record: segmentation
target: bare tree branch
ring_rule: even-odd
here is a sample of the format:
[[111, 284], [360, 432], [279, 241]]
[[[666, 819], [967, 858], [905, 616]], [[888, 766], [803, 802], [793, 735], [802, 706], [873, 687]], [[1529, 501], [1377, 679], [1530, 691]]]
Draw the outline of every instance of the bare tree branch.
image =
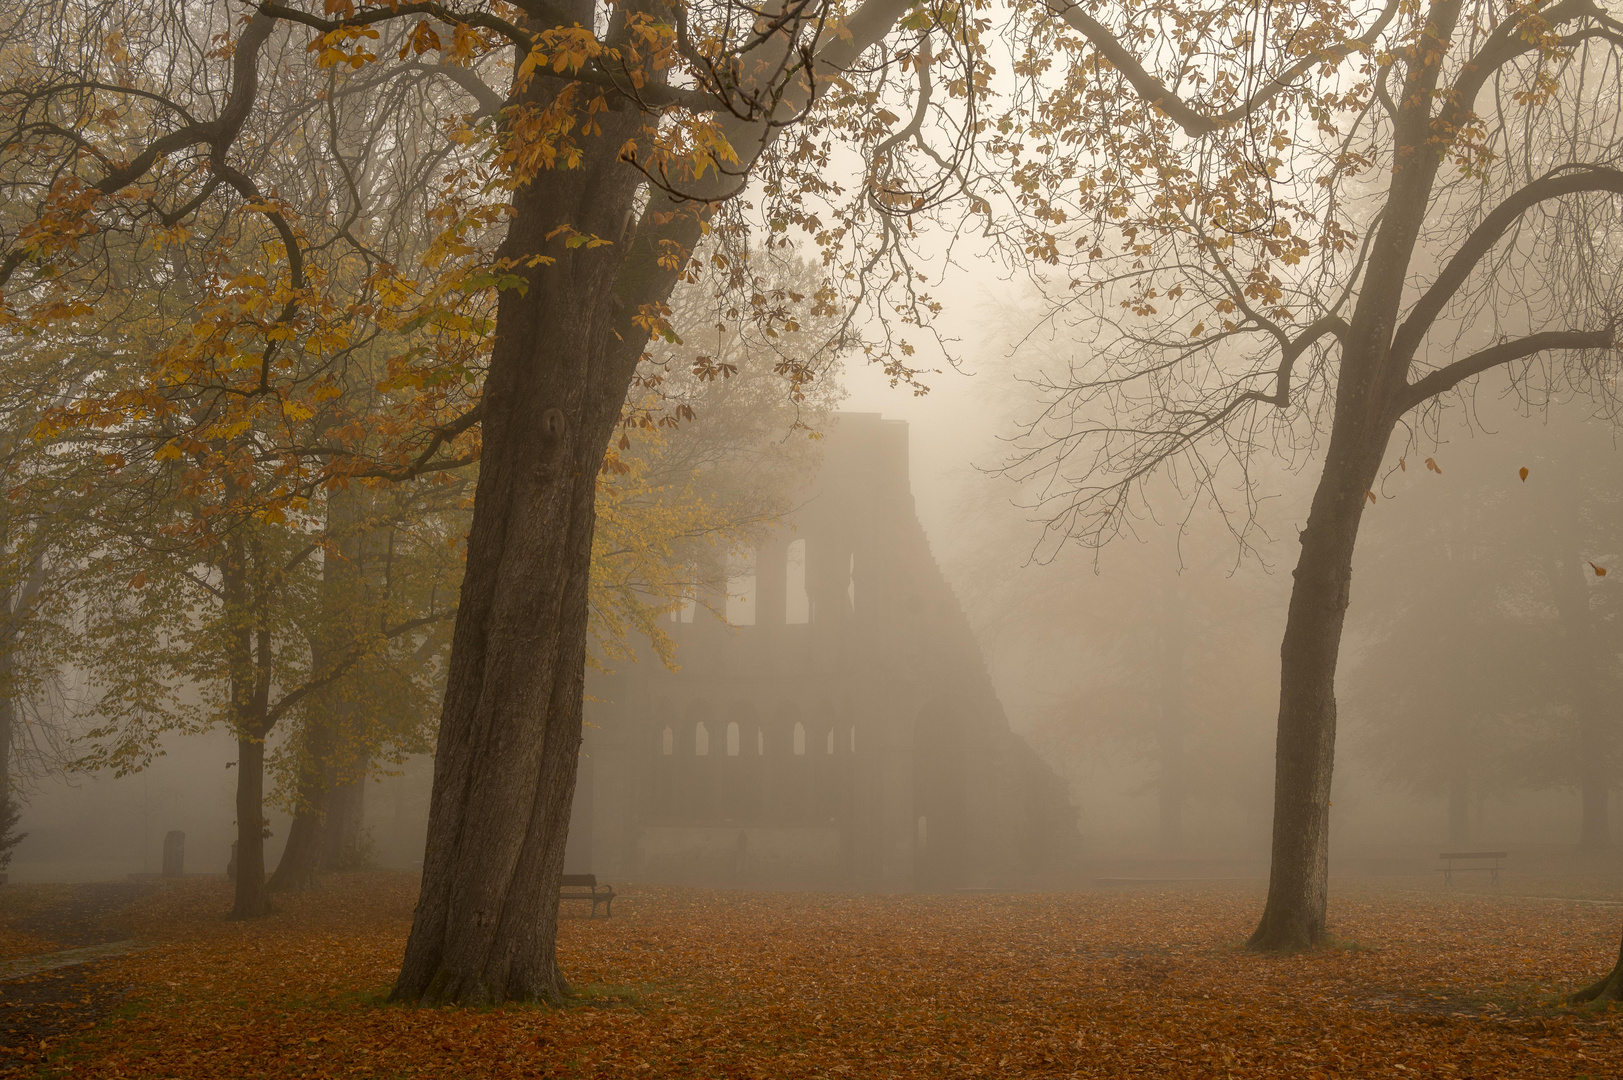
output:
[[1616, 330], [1613, 325], [1597, 330], [1575, 330], [1547, 331], [1500, 343], [1461, 359], [1429, 374], [1416, 382], [1409, 383], [1392, 408], [1393, 417], [1399, 416], [1432, 397], [1447, 391], [1467, 379], [1496, 367], [1546, 351], [1561, 350], [1609, 349], [1616, 346]]
[[1163, 82], [1145, 68], [1108, 28], [1090, 16], [1079, 6], [1064, 0], [1045, 0], [1045, 5], [1052, 14], [1088, 39], [1105, 59], [1120, 72], [1145, 101], [1161, 109], [1190, 136], [1198, 138], [1245, 119], [1315, 66], [1334, 62], [1354, 52], [1369, 49], [1399, 11], [1402, 0], [1389, 0], [1374, 24], [1363, 35], [1301, 59], [1263, 84], [1240, 105], [1214, 115], [1207, 115], [1188, 104]]
[[1391, 349], [1392, 358], [1405, 365], [1411, 363], [1427, 332], [1445, 306], [1484, 258], [1522, 215], [1542, 202], [1582, 193], [1607, 192], [1623, 195], [1623, 171], [1607, 167], [1578, 165], [1551, 172], [1516, 191], [1502, 202], [1466, 237], [1432, 285], [1414, 306], [1395, 333]]

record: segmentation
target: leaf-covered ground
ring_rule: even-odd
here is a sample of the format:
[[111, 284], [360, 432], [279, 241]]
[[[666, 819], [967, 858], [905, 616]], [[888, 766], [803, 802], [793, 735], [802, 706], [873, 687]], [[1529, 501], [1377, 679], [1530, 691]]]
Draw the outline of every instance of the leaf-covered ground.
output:
[[80, 1077], [1131, 1077], [1616, 1077], [1623, 1074], [1623, 1016], [1558, 1007], [1556, 996], [1608, 966], [1623, 919], [1621, 908], [1338, 884], [1332, 912], [1343, 946], [1293, 958], [1254, 957], [1237, 948], [1259, 907], [1254, 886], [1041, 895], [890, 897], [746, 893], [634, 886], [617, 900], [612, 920], [565, 919], [560, 951], [580, 996], [568, 1008], [414, 1009], [382, 1004], [408, 929], [416, 879], [385, 873], [334, 878], [323, 891], [282, 900], [279, 914], [249, 925], [221, 921], [230, 901], [223, 881], [187, 881], [137, 904], [129, 928], [151, 947], [98, 964], [92, 978], [127, 992], [122, 1006], [94, 1029], [48, 1046], [47, 1074]]

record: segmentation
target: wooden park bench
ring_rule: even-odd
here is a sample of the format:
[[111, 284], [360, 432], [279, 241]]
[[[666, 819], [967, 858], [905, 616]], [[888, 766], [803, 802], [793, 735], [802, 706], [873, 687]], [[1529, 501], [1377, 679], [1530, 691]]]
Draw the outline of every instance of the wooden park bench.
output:
[[595, 874], [563, 874], [560, 881], [560, 900], [579, 900], [590, 901], [592, 905], [591, 917], [595, 917], [599, 903], [605, 906], [605, 917], [612, 917], [612, 901], [616, 894], [612, 887], [606, 884], [600, 885], [597, 881]]
[[[1501, 860], [1508, 858], [1508, 852], [1444, 852], [1438, 857], [1447, 863], [1442, 870], [1445, 886], [1452, 885], [1453, 874], [1464, 872], [1489, 872], [1492, 885], [1498, 885]], [[1492, 865], [1481, 865], [1490, 861]], [[1468, 865], [1456, 865], [1464, 862]]]

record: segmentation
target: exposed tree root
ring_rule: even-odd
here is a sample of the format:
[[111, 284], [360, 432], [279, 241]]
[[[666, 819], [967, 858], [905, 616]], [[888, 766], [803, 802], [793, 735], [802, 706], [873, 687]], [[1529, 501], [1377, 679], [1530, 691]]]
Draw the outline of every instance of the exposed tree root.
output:
[[1602, 1002], [1623, 1001], [1623, 942], [1620, 942], [1618, 959], [1612, 970], [1598, 981], [1567, 997], [1568, 1004], [1580, 1004]]
[[1258, 927], [1247, 941], [1246, 946], [1247, 951], [1286, 954], [1308, 951], [1326, 942], [1328, 936], [1315, 928], [1307, 918], [1284, 917], [1271, 906], [1266, 909]]

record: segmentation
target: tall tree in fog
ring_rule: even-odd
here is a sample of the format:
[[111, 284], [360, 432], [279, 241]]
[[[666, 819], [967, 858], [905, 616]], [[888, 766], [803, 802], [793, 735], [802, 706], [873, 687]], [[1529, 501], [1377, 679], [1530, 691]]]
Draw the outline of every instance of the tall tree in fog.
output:
[[[54, 324], [150, 249], [205, 243], [221, 221], [239, 239], [220, 272], [186, 271], [215, 316], [207, 329], [173, 322], [165, 329], [221, 386], [190, 400], [215, 411], [189, 427], [180, 452], [226, 458], [211, 482], [253, 480], [252, 495], [226, 501], [238, 518], [263, 524], [304, 512], [312, 491], [369, 471], [391, 480], [482, 461], [439, 737], [423, 891], [396, 995], [403, 1000], [475, 1002], [562, 994], [553, 948], [557, 892], [579, 737], [595, 500], [600, 469], [651, 336], [675, 339], [664, 306], [678, 280], [708, 270], [729, 319], [793, 334], [807, 315], [845, 314], [844, 282], [904, 322], [925, 323], [935, 310], [905, 258], [910, 235], [891, 218], [927, 212], [952, 186], [954, 147], [972, 127], [941, 130], [942, 105], [979, 98], [975, 23], [918, 12], [898, 0], [872, 0], [846, 13], [812, 2], [765, 13], [723, 2], [664, 5], [326, 5], [261, 4], [241, 23], [230, 6], [64, 2], [36, 5], [9, 23], [7, 49], [45, 65], [10, 72], [4, 89], [6, 177], [31, 220], [5, 237], [0, 277], [15, 328]], [[456, 89], [466, 111], [444, 115], [432, 148], [395, 142], [391, 161], [419, 156], [432, 164], [405, 193], [425, 194], [440, 235], [416, 266], [400, 262], [355, 212], [332, 217], [285, 166], [301, 154], [342, 156], [344, 140], [300, 139], [330, 118], [320, 103], [366, 95], [380, 104], [369, 126], [420, 106], [424, 83]], [[419, 336], [391, 359], [387, 389], [405, 398], [382, 424], [361, 416], [317, 439], [309, 372], [328, 372], [379, 332]], [[787, 297], [759, 287], [753, 265], [776, 254], [747, 246], [738, 194], [758, 168], [768, 177], [758, 214], [773, 234], [797, 225], [826, 239], [833, 264], [816, 291]], [[835, 140], [859, 154], [849, 195], [825, 181]], [[910, 378], [903, 341], [876, 342], [894, 377]], [[490, 352], [444, 350], [472, 333]], [[493, 338], [477, 325], [484, 302], [494, 302]], [[904, 142], [900, 115], [875, 108], [889, 99], [910, 113]], [[689, 362], [710, 375], [725, 367], [701, 352]], [[716, 248], [702, 265], [692, 258], [706, 232]], [[457, 412], [458, 392], [472, 385], [482, 394]], [[138, 402], [150, 402], [153, 385], [134, 380]], [[790, 387], [805, 377], [783, 361]]]
[[[1253, 471], [1270, 452], [1297, 464], [1322, 451], [1323, 469], [1305, 526], [1281, 653], [1272, 868], [1267, 902], [1250, 947], [1267, 950], [1306, 948], [1325, 936], [1330, 793], [1336, 728], [1335, 677], [1358, 528], [1391, 446], [1421, 469], [1426, 435], [1445, 399], [1492, 369], [1508, 370], [1523, 389], [1562, 384], [1607, 399], [1615, 387], [1623, 165], [1619, 117], [1623, 29], [1591, 0], [1519, 3], [1437, 0], [1429, 4], [1275, 9], [1250, 5], [1114, 14], [1137, 31], [1135, 50], [1108, 54], [1114, 68], [1067, 66], [1068, 93], [1047, 103], [1045, 137], [1087, 104], [1099, 110], [1109, 165], [1076, 192], [1040, 186], [1051, 175], [1076, 175], [1075, 150], [1057, 138], [1028, 149], [1032, 215], [1049, 223], [1050, 253], [1070, 277], [1061, 318], [1071, 321], [1080, 353], [1069, 369], [1050, 372], [1044, 411], [1029, 425], [1016, 473], [1040, 484], [1053, 535], [1097, 544], [1114, 534], [1148, 476], [1167, 471], [1185, 490], [1230, 500], [1241, 527], [1256, 491]], [[1355, 32], [1368, 48], [1341, 65], [1316, 52], [1292, 65], [1287, 45], [1342, 41]], [[1156, 104], [1154, 110], [1119, 104], [1129, 86]], [[1259, 70], [1250, 59], [1273, 46], [1288, 56]], [[1267, 109], [1247, 109], [1247, 94], [1278, 91]], [[1032, 49], [1031, 64], [1054, 64], [1055, 49]], [[1206, 107], [1209, 98], [1238, 102], [1224, 113]]]

